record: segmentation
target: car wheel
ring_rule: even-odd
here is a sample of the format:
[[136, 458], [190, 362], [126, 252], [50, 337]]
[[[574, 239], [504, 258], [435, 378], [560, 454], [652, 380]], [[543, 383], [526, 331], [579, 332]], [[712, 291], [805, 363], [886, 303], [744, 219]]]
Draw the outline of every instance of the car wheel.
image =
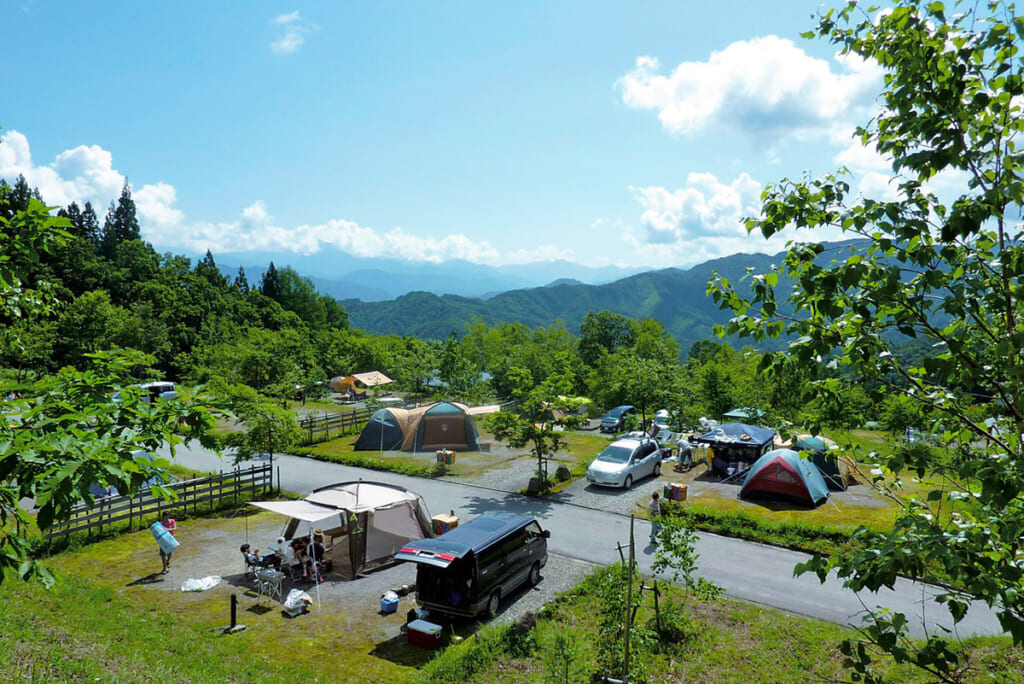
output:
[[530, 586], [536, 586], [540, 581], [540, 563], [534, 563], [530, 570], [529, 581]]
[[488, 617], [495, 617], [499, 610], [501, 594], [499, 590], [495, 590], [490, 596], [487, 605], [486, 612]]
[[624, 482], [624, 488], [627, 489], [631, 488], [633, 482], [633, 478], [632, 475], [627, 475], [627, 476]]
[[653, 471], [653, 476], [656, 477], [660, 476], [662, 467], [660, 462], [659, 462], [655, 464]]

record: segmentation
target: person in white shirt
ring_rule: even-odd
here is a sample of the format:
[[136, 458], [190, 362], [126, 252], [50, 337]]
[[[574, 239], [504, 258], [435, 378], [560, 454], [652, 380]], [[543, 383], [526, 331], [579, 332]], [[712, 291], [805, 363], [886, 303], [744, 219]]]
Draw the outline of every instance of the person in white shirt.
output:
[[654, 492], [649, 507], [649, 518], [651, 523], [650, 544], [654, 545], [658, 545], [657, 535], [660, 533], [662, 525], [660, 520], [661, 514], [661, 506], [658, 492]]

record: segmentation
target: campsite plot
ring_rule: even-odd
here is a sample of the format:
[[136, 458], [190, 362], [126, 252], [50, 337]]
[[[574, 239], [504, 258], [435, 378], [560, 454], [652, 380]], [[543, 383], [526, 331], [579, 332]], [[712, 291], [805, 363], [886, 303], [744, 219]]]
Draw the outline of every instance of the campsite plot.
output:
[[[225, 518], [181, 520], [179, 534], [182, 544], [167, 575], [159, 575], [160, 565], [152, 535], [146, 530], [93, 544], [50, 560], [63, 578], [53, 591], [13, 581], [0, 586], [0, 616], [12, 645], [0, 634], [0, 661], [6, 673], [32, 673], [32, 663], [59, 661], [61, 670], [34, 669], [44, 680], [63, 681], [75, 679], [109, 681], [235, 681], [258, 682], [299, 681], [402, 682], [435, 653], [406, 643], [399, 630], [414, 599], [403, 597], [397, 614], [379, 614], [381, 593], [415, 580], [415, 568], [404, 563], [354, 581], [329, 581], [321, 586], [320, 607], [294, 619], [282, 616], [280, 603], [258, 598], [244, 575], [239, 545], [246, 542], [262, 550], [281, 533], [283, 518], [270, 512]], [[521, 592], [515, 601], [505, 601], [497, 622], [508, 622], [550, 600], [556, 592], [566, 590], [593, 568], [588, 564], [552, 557], [539, 587]], [[185, 578], [220, 574], [225, 581], [207, 592], [184, 593], [179, 590]], [[238, 622], [248, 626], [243, 633], [222, 637], [218, 631], [229, 622], [229, 595], [239, 598]], [[486, 623], [469, 621], [455, 625], [457, 633], [466, 636]], [[300, 585], [315, 596], [312, 585]]]

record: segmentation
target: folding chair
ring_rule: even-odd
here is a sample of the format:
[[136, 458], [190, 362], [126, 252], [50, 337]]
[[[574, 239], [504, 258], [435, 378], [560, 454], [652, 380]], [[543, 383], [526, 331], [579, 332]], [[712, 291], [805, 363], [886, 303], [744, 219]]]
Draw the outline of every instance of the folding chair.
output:
[[257, 580], [258, 571], [265, 569], [260, 564], [254, 561], [247, 555], [243, 553], [243, 557], [245, 566], [244, 571], [244, 579], [253, 581]]

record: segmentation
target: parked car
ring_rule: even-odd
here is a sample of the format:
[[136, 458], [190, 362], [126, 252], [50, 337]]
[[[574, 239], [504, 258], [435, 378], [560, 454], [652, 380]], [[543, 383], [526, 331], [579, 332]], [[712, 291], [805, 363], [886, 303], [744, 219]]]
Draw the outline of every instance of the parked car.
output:
[[589, 466], [586, 475], [588, 482], [598, 485], [629, 488], [637, 480], [650, 475], [660, 476], [662, 455], [658, 442], [647, 436], [632, 436], [615, 440], [602, 451]]
[[636, 409], [630, 405], [623, 405], [611, 409], [601, 421], [600, 428], [601, 432], [618, 432], [622, 430], [625, 424], [626, 417]]
[[[144, 403], [149, 404], [160, 398], [167, 400], [171, 400], [177, 398], [178, 394], [174, 383], [169, 381], [155, 381], [136, 385], [134, 386], [140, 389], [140, 400]], [[121, 392], [119, 391], [112, 396], [114, 402], [121, 402]]]
[[486, 513], [437, 537], [409, 542], [395, 556], [396, 560], [417, 563], [417, 602], [427, 610], [457, 616], [475, 617], [480, 614], [495, 615], [503, 599], [524, 583], [535, 585], [541, 580], [540, 569], [546, 565], [548, 530], [543, 530], [535, 519], [529, 516], [507, 513]]

